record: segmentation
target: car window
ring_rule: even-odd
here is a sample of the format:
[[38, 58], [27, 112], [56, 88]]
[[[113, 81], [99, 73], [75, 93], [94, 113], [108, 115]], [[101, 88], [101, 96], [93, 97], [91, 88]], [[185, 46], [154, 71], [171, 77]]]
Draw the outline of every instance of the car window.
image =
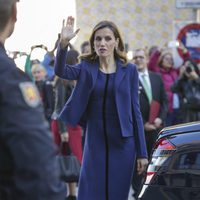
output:
[[200, 170], [200, 152], [188, 152], [190, 153], [181, 154], [179, 158], [178, 162], [176, 166], [177, 169], [193, 169]]

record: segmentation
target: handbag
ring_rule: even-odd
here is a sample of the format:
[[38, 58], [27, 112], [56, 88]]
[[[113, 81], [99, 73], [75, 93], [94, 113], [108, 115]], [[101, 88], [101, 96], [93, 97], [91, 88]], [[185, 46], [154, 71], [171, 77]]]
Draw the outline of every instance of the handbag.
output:
[[[68, 155], [63, 155], [60, 153], [58, 156], [58, 160], [60, 168], [60, 178], [65, 182], [78, 182], [80, 173], [80, 163], [76, 157], [71, 153]], [[59, 149], [62, 150], [63, 145], [61, 143], [61, 148]], [[59, 151], [61, 152], [63, 151]]]

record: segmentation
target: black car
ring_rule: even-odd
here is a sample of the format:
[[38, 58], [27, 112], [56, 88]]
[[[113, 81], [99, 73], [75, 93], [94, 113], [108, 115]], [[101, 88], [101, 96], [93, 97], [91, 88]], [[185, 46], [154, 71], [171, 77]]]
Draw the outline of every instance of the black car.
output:
[[151, 159], [148, 168], [147, 167], [146, 179], [142, 187], [139, 197], [140, 200], [200, 200], [200, 122], [193, 122], [195, 123], [182, 124], [175, 126], [168, 127], [162, 130], [159, 135], [153, 149]]

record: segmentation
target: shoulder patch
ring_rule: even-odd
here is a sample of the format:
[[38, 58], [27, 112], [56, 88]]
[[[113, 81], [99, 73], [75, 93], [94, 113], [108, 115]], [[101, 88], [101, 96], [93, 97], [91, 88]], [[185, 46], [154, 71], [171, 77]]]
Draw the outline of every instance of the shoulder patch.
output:
[[39, 93], [35, 85], [31, 82], [21, 82], [19, 85], [19, 87], [22, 93], [24, 99], [28, 106], [29, 105], [31, 107], [37, 107], [39, 105], [41, 101]]

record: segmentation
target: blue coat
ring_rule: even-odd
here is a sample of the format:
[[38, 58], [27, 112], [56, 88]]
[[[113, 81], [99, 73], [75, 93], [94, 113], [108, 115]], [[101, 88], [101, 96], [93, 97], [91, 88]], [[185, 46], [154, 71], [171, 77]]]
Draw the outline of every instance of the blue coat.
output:
[[[144, 137], [144, 132], [143, 123], [140, 110], [138, 94], [139, 89], [138, 84], [138, 74], [137, 69], [135, 65], [129, 63], [125, 65], [121, 60], [117, 60], [117, 68], [115, 82], [115, 97], [120, 124], [122, 136], [127, 137], [133, 136], [135, 139], [137, 147], [137, 153], [138, 157], [147, 157], [146, 149], [146, 145]], [[58, 48], [57, 54], [55, 62], [55, 74], [62, 78], [72, 80], [77, 80], [77, 83], [71, 96], [65, 105], [59, 117], [68, 124], [74, 126], [86, 120], [87, 120], [87, 107], [90, 97], [92, 91], [95, 85], [97, 77], [99, 66], [99, 61], [90, 62], [85, 60], [78, 64], [74, 66], [70, 66], [65, 64], [66, 57], [67, 51], [60, 48]]]

